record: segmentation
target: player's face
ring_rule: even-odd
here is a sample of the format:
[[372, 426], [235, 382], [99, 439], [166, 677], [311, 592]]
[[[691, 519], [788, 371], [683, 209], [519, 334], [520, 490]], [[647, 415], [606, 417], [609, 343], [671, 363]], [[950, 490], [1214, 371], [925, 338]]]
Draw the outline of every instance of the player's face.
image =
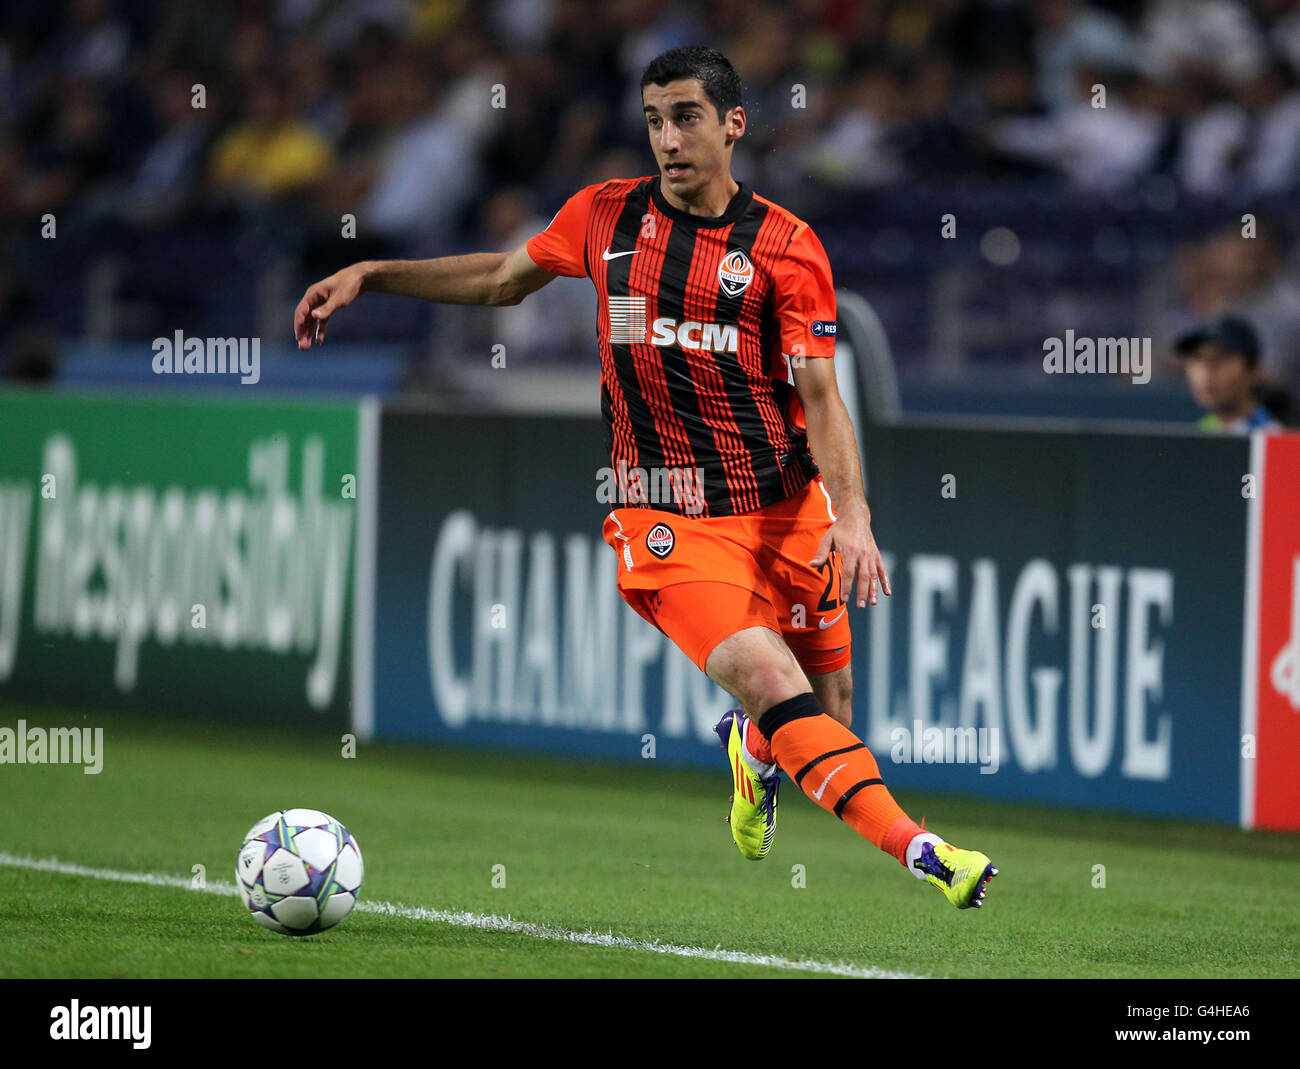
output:
[[647, 85], [642, 92], [650, 143], [666, 187], [684, 200], [689, 200], [719, 174], [729, 174], [730, 144], [743, 133], [745, 120], [742, 107], [733, 108], [722, 123], [698, 79], [683, 79], [664, 86]]
[[1241, 406], [1249, 394], [1252, 378], [1251, 369], [1245, 358], [1239, 354], [1230, 352], [1211, 342], [1205, 342], [1188, 354], [1184, 361], [1189, 387], [1200, 405], [1210, 411], [1234, 411]]

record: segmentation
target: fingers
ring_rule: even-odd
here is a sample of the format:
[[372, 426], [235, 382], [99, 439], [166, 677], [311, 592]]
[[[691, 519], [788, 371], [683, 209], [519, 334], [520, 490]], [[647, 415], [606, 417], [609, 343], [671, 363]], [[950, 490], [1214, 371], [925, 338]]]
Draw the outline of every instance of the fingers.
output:
[[319, 284], [322, 301], [311, 313], [311, 318], [315, 320], [315, 343], [320, 344], [324, 343], [328, 321], [335, 312], [351, 303], [357, 295], [358, 290], [349, 274], [342, 272]]
[[319, 339], [319, 321], [316, 317], [319, 310], [315, 308], [327, 300], [328, 292], [320, 282], [309, 288], [295, 309], [294, 318], [294, 333], [299, 349], [307, 350]]
[[892, 597], [892, 588], [882, 559], [877, 549], [867, 549], [855, 554], [846, 554], [843, 547], [837, 547], [832, 527], [821, 539], [816, 556], [809, 562], [812, 567], [820, 567], [835, 550], [839, 550], [842, 567], [840, 588], [847, 602], [851, 599], [855, 584], [857, 589], [857, 607], [862, 608], [877, 604], [880, 592]]
[[828, 530], [820, 541], [816, 555], [809, 562], [812, 567], [820, 567], [828, 558], [834, 544], [833, 530]]
[[874, 592], [873, 581], [868, 569], [868, 558], [864, 554], [855, 558], [850, 566], [852, 570], [852, 581], [846, 571], [845, 579], [846, 581], [845, 590], [853, 590], [855, 583], [857, 596], [856, 606], [863, 609], [869, 602], [874, 605]]
[[892, 588], [882, 560], [878, 554], [863, 553], [861, 556], [846, 562], [842, 580], [844, 591], [852, 591], [856, 579], [857, 593], [857, 606], [861, 608], [878, 603], [880, 593], [892, 597]]
[[866, 557], [859, 581], [859, 607], [864, 607], [864, 602], [862, 597], [864, 585], [866, 590], [866, 602], [874, 606], [878, 601], [878, 593], [882, 592], [887, 596], [892, 596], [892, 589], [882, 560], [878, 554]]
[[295, 309], [293, 325], [295, 338], [299, 349], [309, 349], [312, 343], [313, 327], [309, 322], [311, 307], [310, 297], [312, 292], [309, 290]]
[[295, 310], [294, 321], [294, 333], [299, 349], [305, 350], [324, 341], [328, 319], [344, 302], [338, 299], [338, 289], [327, 285], [328, 279], [309, 288]]

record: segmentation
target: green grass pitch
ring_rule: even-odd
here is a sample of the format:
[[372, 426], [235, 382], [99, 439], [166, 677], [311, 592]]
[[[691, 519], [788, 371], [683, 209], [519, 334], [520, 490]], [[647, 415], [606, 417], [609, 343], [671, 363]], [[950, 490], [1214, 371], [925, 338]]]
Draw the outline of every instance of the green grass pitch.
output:
[[[367, 863], [361, 901], [490, 915], [577, 932], [614, 933], [634, 945], [600, 946], [358, 909], [334, 931], [299, 940], [266, 932], [245, 914], [238, 897], [0, 865], [0, 977], [717, 977], [817, 975], [805, 968], [653, 952], [651, 943], [936, 977], [1235, 977], [1300, 975], [1300, 918], [1287, 892], [1300, 878], [1300, 838], [1212, 826], [1096, 815], [899, 792], [901, 805], [951, 841], [985, 851], [1000, 869], [983, 910], [959, 911], [786, 784], [772, 854], [760, 864], [739, 857], [724, 823], [729, 780], [722, 755], [715, 775], [639, 764], [591, 765], [538, 757], [360, 743], [354, 760], [343, 758], [335, 735], [7, 707], [0, 710], [0, 725], [104, 726], [104, 771], [86, 776], [79, 766], [0, 766], [0, 855], [190, 880], [197, 864], [211, 883], [230, 883], [243, 831], [268, 812], [296, 805], [323, 809], [350, 826]], [[1096, 865], [1105, 865], [1105, 888], [1094, 887]]]

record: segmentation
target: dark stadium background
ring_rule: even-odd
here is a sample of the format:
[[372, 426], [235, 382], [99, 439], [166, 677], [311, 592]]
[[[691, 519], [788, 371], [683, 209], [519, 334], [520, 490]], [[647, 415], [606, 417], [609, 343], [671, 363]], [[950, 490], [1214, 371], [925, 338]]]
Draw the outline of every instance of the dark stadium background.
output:
[[[667, 47], [704, 40], [722, 47], [743, 75], [750, 126], [735, 155], [735, 175], [812, 222], [827, 248], [839, 285], [867, 296], [885, 325], [902, 381], [905, 410], [1184, 419], [1195, 415], [1175, 367], [1163, 359], [1148, 390], [1079, 387], [1067, 408], [1040, 370], [1042, 339], [1083, 323], [1097, 337], [1151, 337], [1161, 358], [1174, 331], [1229, 307], [1251, 315], [1265, 338], [1265, 370], [1290, 391], [1300, 390], [1300, 301], [1294, 233], [1300, 170], [1300, 5], [1288, 0], [1034, 0], [715, 2], [528, 0], [489, 2], [148, 2], [11, 0], [0, 14], [0, 337], [9, 375], [70, 383], [155, 382], [132, 342], [170, 333], [179, 321], [196, 336], [261, 336], [266, 360], [289, 338], [288, 313], [307, 283], [359, 258], [432, 256], [513, 247], [542, 227], [565, 198], [590, 181], [652, 170], [635, 84], [646, 61]], [[273, 375], [290, 388], [455, 393], [478, 388], [456, 373], [468, 355], [503, 340], [515, 365], [593, 368], [594, 303], [586, 280], [561, 280], [521, 307], [487, 312], [373, 297], [337, 319], [327, 349]], [[1234, 241], [1246, 211], [1258, 216], [1258, 240]], [[54, 214], [59, 238], [42, 238], [38, 219]], [[355, 239], [340, 239], [343, 214], [356, 215]], [[1106, 86], [1106, 109], [1091, 107], [1092, 85]], [[192, 86], [204, 86], [206, 108], [191, 107]], [[505, 87], [504, 107], [486, 106], [496, 85]], [[956, 218], [955, 238], [940, 234], [944, 215]]]

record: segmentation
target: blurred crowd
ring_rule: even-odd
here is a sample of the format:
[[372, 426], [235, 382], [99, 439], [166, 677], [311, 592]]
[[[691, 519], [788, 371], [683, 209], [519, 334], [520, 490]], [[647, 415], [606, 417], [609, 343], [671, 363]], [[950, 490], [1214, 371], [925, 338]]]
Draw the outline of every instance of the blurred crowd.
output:
[[[1042, 176], [1103, 196], [1155, 177], [1181, 192], [1238, 201], [1300, 193], [1300, 0], [708, 0], [175, 0], [6, 0], [0, 10], [0, 248], [50, 212], [65, 226], [102, 219], [152, 231], [202, 219], [224, 228], [271, 217], [309, 248], [339, 235], [344, 216], [354, 216], [357, 235], [412, 256], [503, 246], [541, 228], [559, 202], [583, 185], [609, 176], [645, 174], [653, 169], [636, 86], [651, 57], [680, 43], [709, 42], [728, 54], [743, 78], [750, 127], [735, 153], [734, 173], [775, 200], [794, 199], [808, 182], [849, 192]], [[1300, 337], [1293, 337], [1291, 240], [1278, 231], [1269, 250], [1188, 252], [1179, 274], [1190, 311], [1222, 303], [1228, 282], [1268, 303], [1300, 381]], [[1232, 256], [1266, 260], [1271, 281], [1230, 279]], [[15, 275], [0, 272], [0, 318]], [[527, 313], [518, 312], [519, 336], [528, 336]]]
[[446, 232], [497, 187], [525, 186], [546, 202], [603, 173], [644, 173], [649, 165], [635, 86], [645, 62], [667, 47], [696, 40], [720, 44], [743, 75], [751, 124], [735, 167], [776, 198], [811, 175], [833, 185], [856, 187], [981, 174], [1052, 170], [1085, 189], [1114, 188], [1144, 174], [1165, 173], [1193, 193], [1269, 193], [1300, 186], [1300, 0], [928, 0], [716, 0], [698, 4], [643, 0], [263, 0], [6, 0], [0, 19], [0, 210], [7, 218], [74, 208], [156, 222], [213, 201], [252, 210], [274, 202], [329, 221], [350, 210], [379, 233]]

